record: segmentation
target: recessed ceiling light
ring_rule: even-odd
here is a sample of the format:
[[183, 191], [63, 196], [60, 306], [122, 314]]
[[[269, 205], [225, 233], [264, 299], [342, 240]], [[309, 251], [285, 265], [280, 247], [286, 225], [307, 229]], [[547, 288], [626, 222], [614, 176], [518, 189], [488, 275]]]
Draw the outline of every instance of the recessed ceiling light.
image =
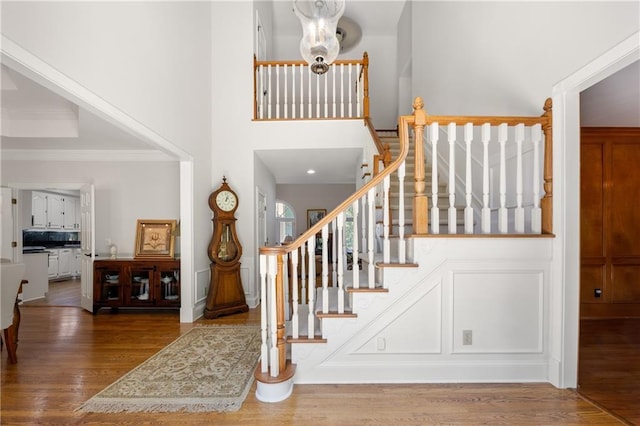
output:
[[308, 171], [307, 169], [307, 174], [315, 174], [315, 170], [311, 169], [309, 169]]

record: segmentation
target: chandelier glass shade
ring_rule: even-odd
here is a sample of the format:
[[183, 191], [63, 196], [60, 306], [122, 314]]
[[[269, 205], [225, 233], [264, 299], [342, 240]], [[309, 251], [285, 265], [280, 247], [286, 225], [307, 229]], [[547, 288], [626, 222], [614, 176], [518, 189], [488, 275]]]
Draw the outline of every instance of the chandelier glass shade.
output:
[[303, 32], [303, 36], [300, 43], [300, 51], [303, 58], [310, 66], [312, 71], [317, 74], [323, 74], [329, 69], [329, 65], [336, 59], [340, 50], [340, 43], [336, 35], [337, 24], [345, 9], [345, 0], [293, 0], [293, 8], [296, 15], [300, 20]]

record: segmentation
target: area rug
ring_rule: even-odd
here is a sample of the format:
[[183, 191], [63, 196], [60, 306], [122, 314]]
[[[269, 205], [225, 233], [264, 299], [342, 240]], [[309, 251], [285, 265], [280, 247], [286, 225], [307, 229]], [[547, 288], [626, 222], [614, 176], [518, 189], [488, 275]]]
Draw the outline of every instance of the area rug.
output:
[[86, 412], [177, 412], [237, 411], [241, 406], [253, 382], [255, 368], [259, 359], [261, 340], [259, 328], [255, 326], [237, 325], [216, 325], [195, 327], [89, 400], [76, 410]]

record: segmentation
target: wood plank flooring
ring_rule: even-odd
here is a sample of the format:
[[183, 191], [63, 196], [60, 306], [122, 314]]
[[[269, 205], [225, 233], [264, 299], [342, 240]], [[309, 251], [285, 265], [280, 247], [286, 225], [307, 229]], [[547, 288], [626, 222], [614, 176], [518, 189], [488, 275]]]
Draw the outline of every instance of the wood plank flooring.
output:
[[255, 383], [240, 411], [229, 413], [120, 413], [110, 414], [80, 413], [75, 411], [82, 403], [154, 354], [196, 324], [228, 323], [259, 324], [259, 310], [212, 320], [200, 320], [194, 324], [180, 324], [177, 311], [120, 311], [117, 315], [103, 309], [95, 316], [76, 307], [23, 306], [18, 351], [18, 364], [8, 364], [5, 350], [1, 358], [1, 401], [0, 424], [157, 424], [161, 425], [190, 424], [324, 424], [381, 424], [388, 425], [411, 424], [532, 424], [539, 425], [562, 424], [625, 424], [571, 390], [555, 388], [548, 384], [505, 384], [305, 385], [296, 385], [292, 397], [280, 404], [268, 404], [255, 400]]

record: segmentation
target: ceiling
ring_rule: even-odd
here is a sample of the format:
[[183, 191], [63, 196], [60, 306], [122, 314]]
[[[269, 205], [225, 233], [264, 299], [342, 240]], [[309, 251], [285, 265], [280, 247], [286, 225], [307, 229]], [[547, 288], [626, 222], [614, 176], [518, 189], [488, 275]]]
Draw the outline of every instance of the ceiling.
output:
[[[60, 150], [146, 150], [154, 148], [130, 134], [64, 99], [20, 74], [2, 65], [1, 93], [2, 117], [2, 135], [0, 142], [1, 150], [55, 149]], [[259, 150], [256, 154], [273, 174], [277, 183], [337, 183], [354, 182], [356, 178], [357, 150], [319, 150]], [[619, 126], [640, 127], [640, 61], [628, 67], [581, 93], [581, 117], [583, 126]], [[365, 38], [369, 34], [394, 34], [404, 3], [400, 1], [382, 1], [376, 2], [348, 1], [344, 17], [356, 17]], [[293, 12], [290, 1], [274, 1], [273, 26], [282, 34], [296, 34], [300, 32], [300, 26]], [[42, 127], [28, 121], [37, 119], [46, 122]], [[307, 175], [308, 168], [316, 169], [315, 175]]]

